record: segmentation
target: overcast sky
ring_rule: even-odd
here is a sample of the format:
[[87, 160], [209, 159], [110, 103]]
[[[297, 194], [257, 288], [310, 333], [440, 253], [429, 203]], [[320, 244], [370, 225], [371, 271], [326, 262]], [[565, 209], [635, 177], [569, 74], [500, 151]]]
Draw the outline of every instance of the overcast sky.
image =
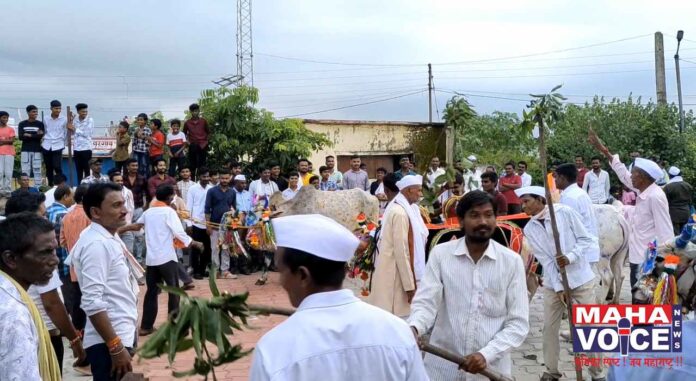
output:
[[[693, 25], [696, 2], [676, 1], [555, 1], [551, 0], [478, 2], [470, 1], [265, 0], [253, 2], [254, 83], [261, 91], [261, 105], [280, 117], [297, 115], [310, 118], [427, 121], [427, 63], [432, 62], [437, 104], [433, 118], [438, 119], [452, 91], [466, 93], [479, 114], [498, 110], [520, 112], [530, 92], [542, 92], [560, 83], [572, 102], [581, 102], [596, 95], [625, 97], [632, 94], [655, 99], [653, 35], [658, 30], [664, 33], [668, 101], [676, 102], [674, 59], [677, 29], [686, 31], [681, 51], [682, 63], [682, 82], [685, 104], [696, 104], [696, 29]], [[0, 32], [0, 109], [9, 111], [15, 119], [28, 103], [47, 108], [51, 99], [60, 99], [64, 104], [89, 103], [92, 115], [99, 126], [142, 112], [163, 111], [167, 117], [182, 117], [185, 109], [206, 88], [214, 87], [210, 80], [236, 72], [236, 0], [158, 1], [130, 0], [108, 1], [4, 1]]]

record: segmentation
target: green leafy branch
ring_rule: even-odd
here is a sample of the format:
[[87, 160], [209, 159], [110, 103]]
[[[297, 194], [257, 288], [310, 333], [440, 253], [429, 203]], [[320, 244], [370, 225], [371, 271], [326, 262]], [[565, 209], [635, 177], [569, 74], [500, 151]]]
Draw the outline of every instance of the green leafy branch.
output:
[[[248, 293], [238, 294], [220, 293], [217, 287], [215, 277], [215, 270], [210, 271], [209, 285], [213, 298], [207, 299], [189, 296], [182, 288], [159, 285], [162, 290], [180, 296], [181, 302], [177, 316], [169, 316], [167, 322], [137, 351], [141, 358], [148, 359], [158, 357], [166, 353], [168, 357], [169, 365], [173, 364], [177, 354], [193, 348], [196, 355], [192, 369], [182, 372], [172, 372], [175, 377], [184, 377], [196, 375], [202, 375], [207, 379], [210, 372], [213, 380], [217, 380], [214, 367], [235, 361], [249, 354], [251, 350], [244, 351], [240, 344], [232, 345], [227, 337], [247, 325], [247, 318], [249, 314], [249, 308], [247, 304]], [[216, 348], [217, 357], [212, 356], [207, 344], [213, 344]]]

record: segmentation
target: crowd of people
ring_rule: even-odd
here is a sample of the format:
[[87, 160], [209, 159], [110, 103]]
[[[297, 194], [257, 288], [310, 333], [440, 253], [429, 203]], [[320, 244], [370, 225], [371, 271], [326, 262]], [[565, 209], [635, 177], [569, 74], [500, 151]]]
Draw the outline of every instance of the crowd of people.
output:
[[[220, 277], [232, 279], [259, 269], [262, 265], [230, 252], [225, 241], [225, 217], [230, 211], [251, 213], [259, 203], [266, 204], [276, 194], [289, 201], [305, 186], [328, 192], [359, 189], [379, 199], [381, 220], [371, 292], [365, 303], [343, 288], [346, 264], [352, 259], [360, 243], [354, 232], [319, 214], [272, 218], [278, 250], [274, 253], [274, 265], [297, 313], [264, 336], [256, 346], [250, 379], [313, 379], [319, 371], [326, 379], [458, 380], [463, 371], [475, 374], [490, 369], [509, 376], [512, 372], [510, 350], [521, 345], [529, 332], [529, 306], [524, 265], [518, 254], [491, 239], [499, 216], [525, 213], [530, 219], [523, 232], [543, 270], [544, 321], [543, 340], [544, 371], [540, 380], [560, 380], [559, 362], [561, 322], [566, 302], [559, 269], [565, 268], [574, 302], [598, 304], [599, 231], [592, 204], [606, 204], [618, 199], [631, 206], [625, 214], [629, 224], [629, 257], [632, 285], [636, 283], [648, 241], [666, 241], [678, 233], [690, 218], [691, 190], [676, 167], [666, 169], [636, 153], [627, 167], [591, 132], [589, 141], [608, 162], [624, 192], [616, 194], [600, 157], [593, 157], [587, 169], [581, 155], [572, 163], [555, 164], [546, 179], [552, 191], [552, 201], [528, 172], [526, 162], [507, 162], [499, 174], [494, 166], [481, 167], [474, 155], [455, 163], [453, 179], [439, 157], [432, 157], [424, 174], [418, 174], [410, 157], [403, 156], [394, 172], [378, 167], [373, 182], [359, 156], [351, 157], [349, 170], [340, 172], [332, 155], [315, 171], [310, 160], [298, 158], [296, 170], [283, 174], [278, 163], [263, 164], [253, 182], [241, 164], [233, 160], [218, 170], [206, 167], [209, 127], [196, 104], [190, 105], [191, 119], [170, 121], [170, 133], [162, 133], [162, 121], [139, 114], [135, 131], [129, 132], [128, 122], [119, 126], [114, 168], [102, 174], [102, 160], [91, 155], [92, 122], [85, 104], [76, 105], [78, 116], [60, 117], [61, 103], [53, 100], [50, 120], [38, 122], [36, 106], [27, 106], [29, 118], [19, 124], [22, 170], [19, 186], [8, 200], [0, 230], [0, 379], [59, 380], [63, 367], [63, 336], [69, 341], [77, 371], [91, 374], [96, 381], [118, 379], [131, 370], [138, 339], [156, 331], [158, 283], [194, 289], [193, 279], [204, 279], [215, 268]], [[437, 195], [432, 218], [444, 218], [451, 198], [457, 201], [454, 211], [464, 237], [436, 246], [425, 260], [428, 232], [421, 211], [424, 187]], [[60, 159], [70, 133], [80, 186], [71, 188], [60, 168]], [[427, 335], [431, 344], [465, 356], [462, 364], [455, 364], [428, 353], [423, 359], [418, 349]], [[0, 111], [0, 155], [14, 157], [6, 114]], [[556, 254], [547, 204], [558, 200], [555, 212], [563, 255]], [[168, 294], [168, 313], [175, 314], [180, 303], [177, 294]], [[589, 368], [593, 381], [606, 378], [605, 366]], [[139, 285], [146, 286], [139, 328], [138, 318]], [[34, 185], [42, 183], [43, 166], [50, 189], [43, 194]], [[5, 157], [1, 160], [0, 187], [6, 185]]]

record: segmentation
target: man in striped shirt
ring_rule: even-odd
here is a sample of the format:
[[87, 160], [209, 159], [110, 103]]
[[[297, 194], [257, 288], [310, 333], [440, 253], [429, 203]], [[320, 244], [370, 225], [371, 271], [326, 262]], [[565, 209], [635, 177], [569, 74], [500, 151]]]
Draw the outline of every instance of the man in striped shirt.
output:
[[[491, 196], [484, 191], [475, 190], [468, 193], [460, 200], [456, 211], [465, 237], [436, 246], [431, 252], [425, 273], [411, 305], [411, 312], [408, 322], [417, 338], [432, 328], [430, 343], [436, 346], [465, 356], [465, 360], [460, 366], [433, 355], [426, 353], [425, 360], [426, 371], [432, 380], [487, 380], [486, 376], [461, 374], [461, 370], [475, 374], [480, 372], [488, 367], [510, 377], [512, 364], [510, 350], [522, 344], [529, 331], [529, 310], [524, 266], [521, 258], [518, 254], [490, 239], [496, 228], [496, 207]], [[457, 297], [445, 297], [446, 293]]]

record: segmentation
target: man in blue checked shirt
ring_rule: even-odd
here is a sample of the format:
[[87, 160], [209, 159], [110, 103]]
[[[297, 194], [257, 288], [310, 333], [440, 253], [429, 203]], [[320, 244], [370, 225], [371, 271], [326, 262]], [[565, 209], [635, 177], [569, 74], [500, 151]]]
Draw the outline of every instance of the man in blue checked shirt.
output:
[[331, 173], [329, 167], [325, 166], [321, 166], [319, 170], [320, 170], [321, 180], [318, 188], [322, 191], [334, 191], [338, 190], [338, 186], [334, 181], [330, 180]]
[[[49, 221], [54, 225], [56, 234], [56, 239], [60, 241], [60, 231], [62, 227], [62, 219], [67, 214], [68, 208], [74, 204], [72, 189], [68, 185], [64, 184], [57, 187], [54, 193], [55, 200], [53, 204], [48, 207], [46, 211], [46, 215]], [[59, 258], [60, 262], [58, 266], [58, 270], [61, 278], [69, 277], [69, 271], [68, 266], [64, 265], [64, 261], [68, 254], [67, 249], [63, 247], [56, 247], [56, 253]]]

